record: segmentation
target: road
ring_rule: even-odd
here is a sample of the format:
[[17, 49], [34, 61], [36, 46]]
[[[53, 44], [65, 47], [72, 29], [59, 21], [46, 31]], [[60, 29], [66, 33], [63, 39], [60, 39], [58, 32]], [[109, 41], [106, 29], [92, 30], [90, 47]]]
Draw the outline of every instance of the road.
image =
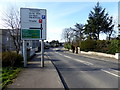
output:
[[66, 88], [118, 88], [118, 80], [120, 76], [118, 74], [118, 70], [119, 70], [118, 66], [118, 62], [115, 60], [116, 61], [110, 60], [105, 60], [89, 58], [81, 55], [76, 55], [69, 52], [64, 52], [63, 50], [55, 49], [50, 49], [46, 51], [45, 54], [51, 59], [58, 70], [59, 73]]

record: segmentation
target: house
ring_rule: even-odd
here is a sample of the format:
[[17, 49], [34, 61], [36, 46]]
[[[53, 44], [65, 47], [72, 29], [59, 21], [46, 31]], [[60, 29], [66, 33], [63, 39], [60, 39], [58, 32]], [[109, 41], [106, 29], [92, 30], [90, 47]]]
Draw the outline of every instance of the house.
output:
[[9, 51], [14, 51], [15, 49], [13, 42], [13, 40], [10, 35], [8, 29], [0, 29], [0, 52]]

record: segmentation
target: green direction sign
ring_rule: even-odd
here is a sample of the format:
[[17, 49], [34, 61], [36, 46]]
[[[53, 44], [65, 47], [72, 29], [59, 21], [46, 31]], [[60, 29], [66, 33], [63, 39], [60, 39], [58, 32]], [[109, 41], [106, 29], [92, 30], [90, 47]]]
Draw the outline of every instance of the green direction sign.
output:
[[40, 30], [36, 29], [22, 29], [21, 32], [22, 36], [21, 34], [22, 38], [23, 39], [40, 39]]

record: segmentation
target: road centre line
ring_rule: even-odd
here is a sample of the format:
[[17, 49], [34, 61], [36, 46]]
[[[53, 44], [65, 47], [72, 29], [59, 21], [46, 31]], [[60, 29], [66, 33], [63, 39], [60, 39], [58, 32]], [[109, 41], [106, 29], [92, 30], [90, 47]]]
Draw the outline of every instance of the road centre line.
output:
[[60, 55], [71, 59], [72, 57], [67, 56], [59, 53], [58, 52], [54, 52]]
[[92, 63], [88, 62], [78, 59], [73, 59], [75, 60], [87, 65], [94, 65]]
[[120, 76], [115, 74], [103, 69], [100, 70], [106, 73], [110, 74], [117, 77], [120, 77]]
[[[92, 63], [81, 60], [77, 59], [75, 59], [71, 57], [64, 55], [57, 52], [55, 53], [58, 53], [60, 55], [61, 55], [67, 58], [73, 59], [82, 63], [86, 65], [94, 65]], [[116, 77], [120, 77], [120, 76], [115, 74], [103, 69], [100, 70], [102, 71], [111, 75], [112, 75]], [[113, 69], [108, 69], [110, 70], [114, 70], [112, 71], [120, 72], [118, 71]]]
[[62, 56], [72, 59], [74, 58], [64, 55]]
[[86, 65], [94, 65], [92, 63], [88, 62], [78, 59], [73, 58], [69, 56], [60, 54], [61, 53], [56, 52], [56, 53], [65, 57], [68, 58], [75, 60], [82, 63]]
[[63, 56], [63, 55], [57, 52], [54, 53], [56, 53]]

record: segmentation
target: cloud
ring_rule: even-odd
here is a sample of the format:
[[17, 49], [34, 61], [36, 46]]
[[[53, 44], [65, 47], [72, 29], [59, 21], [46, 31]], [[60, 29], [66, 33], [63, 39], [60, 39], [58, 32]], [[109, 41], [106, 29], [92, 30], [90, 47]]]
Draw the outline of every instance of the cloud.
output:
[[[63, 3], [57, 5], [59, 5], [60, 6], [56, 6], [60, 8], [57, 8], [58, 10], [54, 10], [57, 12], [54, 12], [54, 19], [58, 19], [68, 16], [77, 12], [82, 12], [80, 11], [87, 7], [91, 5], [87, 4], [83, 4], [83, 5], [79, 3], [78, 5], [77, 3], [72, 5], [72, 3], [67, 3], [61, 4]], [[53, 13], [51, 13], [52, 15], [53, 17]], [[56, 8], [56, 7], [53, 7], [55, 8]], [[70, 5], [69, 6], [69, 4], [70, 4]], [[63, 6], [63, 7], [62, 8], [62, 6]]]

